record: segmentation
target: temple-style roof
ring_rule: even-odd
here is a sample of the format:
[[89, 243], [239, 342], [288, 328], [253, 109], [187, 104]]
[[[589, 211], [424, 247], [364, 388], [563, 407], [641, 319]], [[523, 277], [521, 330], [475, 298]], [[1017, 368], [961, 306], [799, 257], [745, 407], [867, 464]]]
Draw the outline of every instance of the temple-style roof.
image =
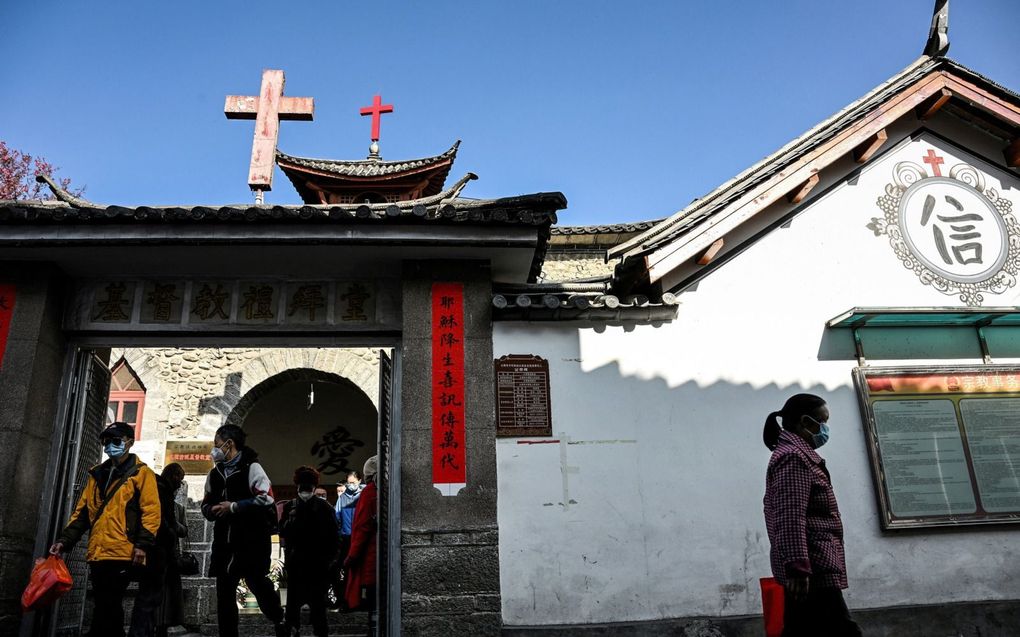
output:
[[377, 158], [361, 160], [336, 160], [299, 157], [277, 151], [276, 158], [277, 163], [293, 184], [305, 202], [314, 204], [363, 203], [367, 199], [372, 203], [401, 201], [431, 196], [441, 192], [455, 159], [460, 144], [459, 140], [443, 153], [432, 157], [398, 161], [383, 161]]
[[391, 203], [335, 205], [260, 205], [126, 206], [97, 204], [72, 196], [45, 175], [37, 179], [48, 182], [58, 201], [0, 200], [0, 247], [139, 245], [205, 245], [251, 241], [264, 243], [339, 242], [378, 242], [383, 234], [391, 243], [430, 242], [439, 245], [431, 234], [453, 226], [464, 230], [462, 238], [450, 236], [450, 241], [507, 247], [513, 242], [504, 237], [528, 244], [532, 252], [527, 280], [536, 281], [548, 246], [549, 228], [556, 220], [556, 211], [566, 207], [566, 198], [559, 192], [538, 193], [492, 199], [472, 199], [459, 197], [466, 184], [477, 177], [469, 173], [450, 188], [429, 197]]

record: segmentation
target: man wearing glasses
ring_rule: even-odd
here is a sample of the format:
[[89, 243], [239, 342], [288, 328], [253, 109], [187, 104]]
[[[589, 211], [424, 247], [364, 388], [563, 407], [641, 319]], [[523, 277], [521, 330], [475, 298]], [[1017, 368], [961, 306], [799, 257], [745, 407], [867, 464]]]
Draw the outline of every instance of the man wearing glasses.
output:
[[115, 637], [124, 635], [123, 595], [132, 577], [141, 581], [132, 616], [131, 637], [149, 636], [154, 626], [155, 613], [160, 601], [159, 583], [151, 582], [145, 567], [147, 552], [155, 546], [155, 535], [160, 525], [161, 516], [156, 477], [153, 471], [129, 451], [135, 439], [132, 426], [122, 422], [114, 422], [99, 435], [108, 459], [89, 470], [87, 482], [69, 522], [49, 551], [55, 555], [70, 551], [85, 533], [89, 532], [87, 555], [93, 591], [94, 607], [90, 637]]

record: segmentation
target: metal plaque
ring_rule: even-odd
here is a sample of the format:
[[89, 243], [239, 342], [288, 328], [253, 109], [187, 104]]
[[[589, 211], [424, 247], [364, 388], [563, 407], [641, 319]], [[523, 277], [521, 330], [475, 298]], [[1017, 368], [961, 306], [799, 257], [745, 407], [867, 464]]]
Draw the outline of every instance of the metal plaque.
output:
[[979, 367], [857, 368], [855, 376], [881, 510], [883, 529], [1013, 523], [1020, 522], [1020, 380], [1020, 367], [983, 366]]
[[177, 463], [181, 465], [187, 475], [205, 475], [214, 467], [210, 454], [213, 444], [213, 440], [199, 441], [187, 440], [189, 441], [167, 441], [166, 445], [164, 466], [173, 463]]
[[494, 361], [495, 373], [497, 412], [496, 436], [501, 437], [530, 436], [551, 436], [552, 432], [549, 369], [548, 361], [535, 355], [506, 355]]

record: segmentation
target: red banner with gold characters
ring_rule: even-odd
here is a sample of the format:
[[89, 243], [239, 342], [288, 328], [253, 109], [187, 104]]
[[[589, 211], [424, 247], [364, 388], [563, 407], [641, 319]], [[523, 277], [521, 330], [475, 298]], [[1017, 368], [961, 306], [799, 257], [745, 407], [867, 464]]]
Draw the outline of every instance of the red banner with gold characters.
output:
[[0, 284], [0, 365], [2, 365], [14, 309], [16, 294], [16, 289], [14, 285], [8, 284]]
[[445, 495], [454, 496], [466, 485], [466, 471], [464, 406], [465, 388], [463, 328], [464, 311], [463, 302], [463, 283], [435, 283], [432, 287], [431, 333], [432, 337], [432, 415], [433, 485]]

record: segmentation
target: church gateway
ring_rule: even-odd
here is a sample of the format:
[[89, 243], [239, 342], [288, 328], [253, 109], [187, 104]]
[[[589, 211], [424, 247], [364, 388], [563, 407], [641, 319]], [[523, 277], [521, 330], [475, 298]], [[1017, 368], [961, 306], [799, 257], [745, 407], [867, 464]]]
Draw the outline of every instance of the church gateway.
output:
[[[20, 616], [18, 597], [32, 565], [65, 521], [86, 469], [101, 458], [96, 432], [112, 417], [135, 426], [138, 455], [157, 469], [174, 460], [187, 468], [193, 550], [205, 560], [209, 529], [195, 509], [214, 428], [229, 422], [245, 427], [284, 498], [293, 466], [314, 463], [329, 483], [377, 452], [380, 457], [379, 573], [380, 633], [395, 635], [579, 634], [594, 624], [616, 624], [620, 634], [656, 634], [696, 627], [726, 635], [761, 634], [759, 578], [771, 574], [760, 499], [768, 453], [761, 444], [761, 423], [794, 392], [819, 393], [833, 410], [833, 441], [825, 449], [846, 527], [851, 607], [866, 630], [910, 625], [897, 634], [1008, 634], [995, 626], [1020, 626], [1017, 527], [1020, 516], [1020, 194], [1020, 96], [934, 49], [845, 109], [667, 219], [608, 226], [558, 226], [555, 214], [568, 204], [560, 192], [478, 200], [463, 196], [474, 175], [451, 179], [459, 142], [420, 160], [384, 160], [376, 143], [364, 161], [319, 160], [277, 150], [275, 131], [260, 141], [305, 201], [303, 205], [118, 206], [82, 201], [55, 187], [56, 202], [0, 201], [0, 433], [0, 467], [8, 488], [0, 496], [0, 624], [7, 635], [77, 634], [89, 620], [84, 580], [51, 611]], [[227, 114], [266, 122], [310, 117], [312, 105], [277, 91], [272, 97], [227, 99]], [[209, 581], [187, 577], [190, 628], [207, 631], [216, 625]], [[264, 152], [248, 177], [255, 191], [268, 189], [266, 166]], [[80, 554], [69, 563], [83, 575]]]

